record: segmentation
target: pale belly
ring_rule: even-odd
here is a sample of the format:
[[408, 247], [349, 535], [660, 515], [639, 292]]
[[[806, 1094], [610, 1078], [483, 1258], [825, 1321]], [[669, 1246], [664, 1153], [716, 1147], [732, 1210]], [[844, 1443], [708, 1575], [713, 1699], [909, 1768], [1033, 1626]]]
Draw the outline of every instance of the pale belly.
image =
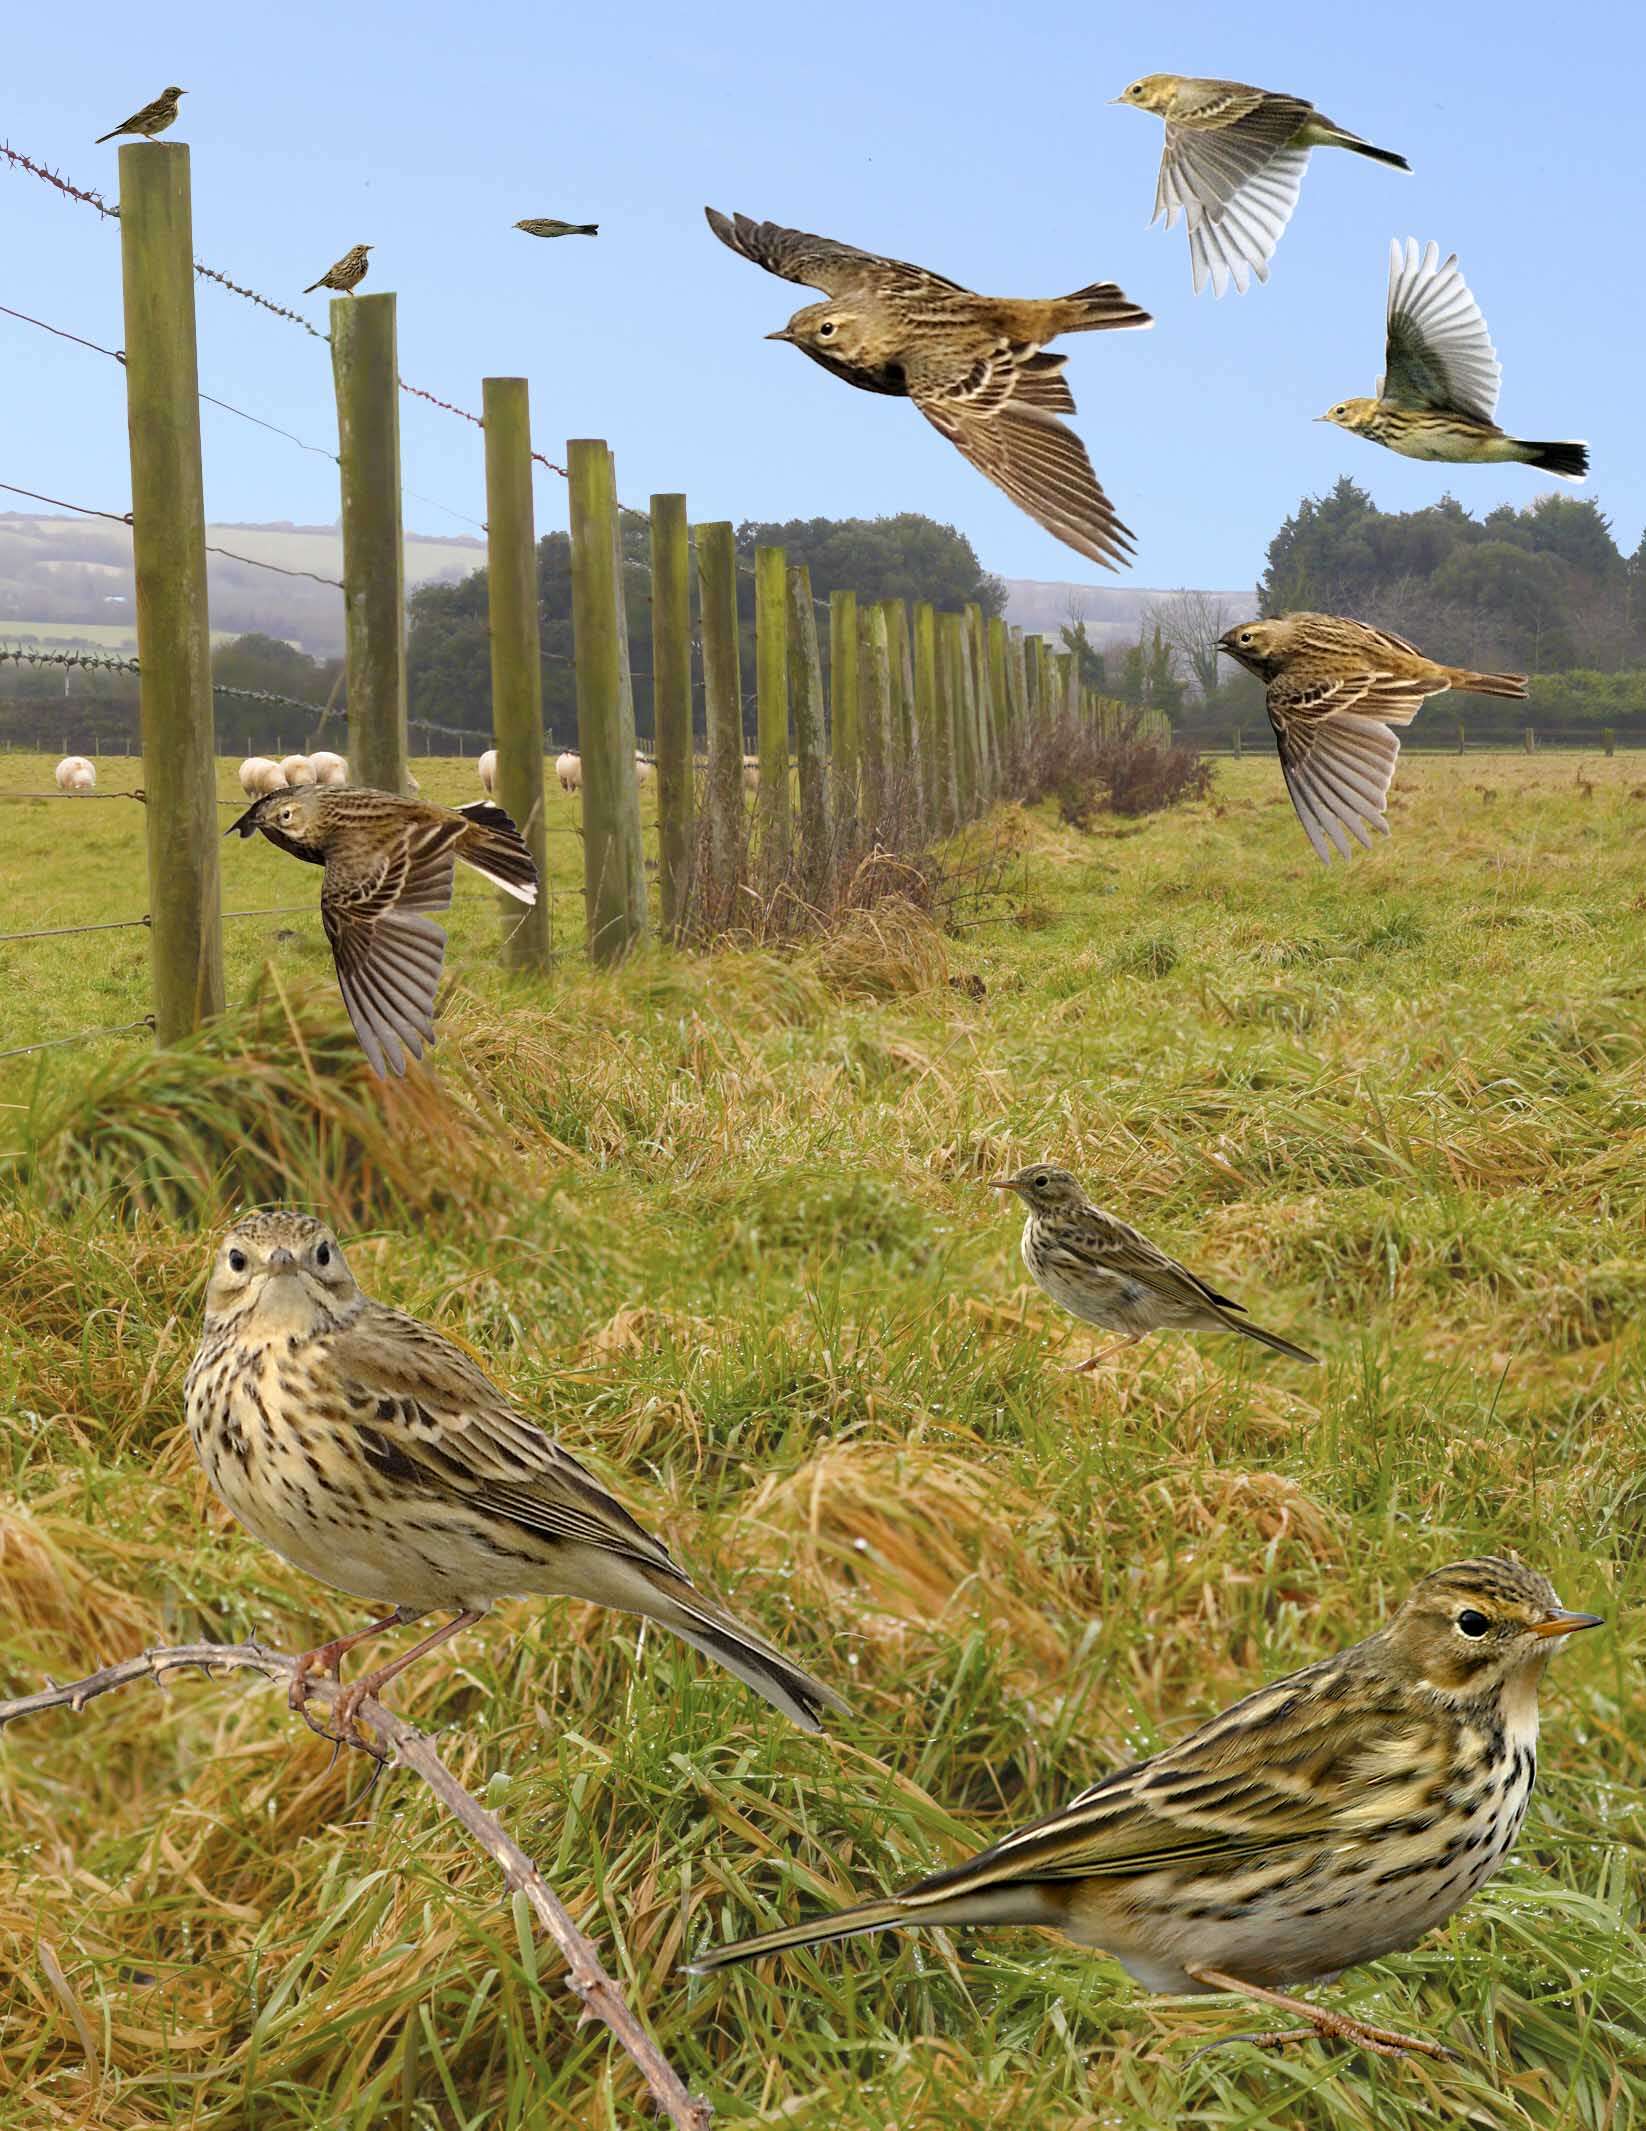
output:
[[1122, 1335], [1145, 1334], [1156, 1330], [1214, 1326], [1218, 1321], [1204, 1308], [1176, 1302], [1136, 1279], [1097, 1272], [1069, 1273], [1053, 1259], [1038, 1262], [1026, 1232], [1021, 1252], [1027, 1270], [1053, 1302], [1083, 1321]]

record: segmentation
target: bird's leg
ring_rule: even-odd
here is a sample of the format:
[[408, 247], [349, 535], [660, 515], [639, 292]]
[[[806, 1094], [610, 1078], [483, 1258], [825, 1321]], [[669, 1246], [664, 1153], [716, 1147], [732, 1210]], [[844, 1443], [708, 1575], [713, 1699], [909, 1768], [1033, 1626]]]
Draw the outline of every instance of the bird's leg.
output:
[[361, 1643], [391, 1628], [415, 1619], [419, 1615], [397, 1606], [394, 1611], [359, 1630], [299, 1655], [288, 1691], [288, 1705], [294, 1710], [301, 1711], [307, 1698], [309, 1673], [323, 1670], [339, 1681], [342, 1658]]
[[1140, 1333], [1131, 1335], [1114, 1342], [1079, 1364], [1070, 1366], [1069, 1374], [1084, 1375], [1093, 1372], [1100, 1364], [1111, 1356], [1139, 1343], [1144, 1336]]
[[384, 1686], [414, 1662], [484, 1617], [483, 1609], [465, 1609], [388, 1664], [360, 1676], [339, 1697], [333, 1707], [339, 1730], [346, 1732], [353, 1728], [362, 1700], [377, 1695]]
[[1212, 1989], [1244, 1996], [1302, 2018], [1309, 2024], [1304, 2028], [1227, 2039], [1247, 2039], [1263, 2047], [1281, 2047], [1298, 2040], [1312, 2040], [1327, 2036], [1348, 2041], [1381, 2056], [1397, 2057], [1413, 2051], [1438, 2059], [1457, 2061], [1457, 2053], [1439, 2044], [1372, 2025], [1335, 2010], [1317, 2006], [1301, 1998], [1255, 1985], [1216, 1969], [1185, 1963], [1188, 1976]]

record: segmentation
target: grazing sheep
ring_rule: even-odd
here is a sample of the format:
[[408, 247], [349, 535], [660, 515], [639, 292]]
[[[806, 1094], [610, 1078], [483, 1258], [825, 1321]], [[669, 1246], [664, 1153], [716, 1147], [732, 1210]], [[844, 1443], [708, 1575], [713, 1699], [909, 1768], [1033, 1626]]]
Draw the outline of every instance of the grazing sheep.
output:
[[253, 797], [286, 788], [288, 781], [281, 767], [270, 758], [255, 756], [244, 759], [239, 770], [239, 780], [246, 794]]
[[644, 787], [655, 779], [655, 765], [637, 750], [635, 757], [635, 773], [637, 785]]
[[283, 757], [279, 765], [288, 786], [293, 788], [314, 785], [319, 781], [307, 755], [294, 753]]
[[567, 751], [562, 753], [556, 758], [555, 769], [562, 791], [569, 793], [579, 790], [581, 785], [581, 762], [579, 753]]
[[55, 769], [55, 781], [59, 789], [65, 792], [84, 793], [94, 791], [96, 784], [96, 770], [91, 760], [82, 756], [65, 756]]
[[321, 751], [310, 755], [309, 762], [317, 783], [323, 786], [342, 786], [348, 782], [348, 767], [346, 759], [332, 752]]
[[759, 759], [757, 755], [744, 755], [743, 760], [743, 783], [745, 789], [752, 792], [758, 790], [760, 780]]
[[478, 774], [483, 787], [489, 797], [495, 792], [497, 771], [497, 750], [491, 749], [481, 753], [477, 764]]

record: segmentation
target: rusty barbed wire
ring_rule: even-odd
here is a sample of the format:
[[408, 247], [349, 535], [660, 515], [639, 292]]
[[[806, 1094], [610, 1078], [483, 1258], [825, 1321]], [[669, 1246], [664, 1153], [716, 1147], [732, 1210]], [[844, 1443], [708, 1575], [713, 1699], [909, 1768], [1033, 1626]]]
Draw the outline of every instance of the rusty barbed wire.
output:
[[0, 142], [0, 155], [12, 165], [36, 176], [66, 195], [93, 207], [106, 219], [119, 219], [119, 209], [109, 205], [99, 193], [82, 188], [12, 147], [6, 142]]
[[[140, 678], [139, 660], [86, 652], [45, 653], [0, 645], [0, 661], [64, 669], [76, 667], [127, 674]], [[271, 691], [249, 688], [214, 681], [210, 684], [214, 694], [296, 710], [308, 717], [323, 716], [326, 706]]]

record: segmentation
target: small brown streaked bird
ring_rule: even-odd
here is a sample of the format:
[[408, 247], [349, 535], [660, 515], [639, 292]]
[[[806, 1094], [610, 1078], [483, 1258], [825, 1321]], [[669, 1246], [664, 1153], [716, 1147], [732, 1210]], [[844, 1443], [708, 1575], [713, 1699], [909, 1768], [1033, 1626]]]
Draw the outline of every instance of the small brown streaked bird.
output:
[[187, 91], [179, 86], [168, 86], [153, 100], [109, 132], [97, 138], [94, 144], [99, 145], [124, 135], [153, 138], [169, 129], [177, 119], [179, 100]]
[[1308, 100], [1231, 81], [1153, 73], [1134, 82], [1114, 101], [1150, 112], [1165, 121], [1165, 140], [1152, 222], [1163, 219], [1169, 231], [1182, 216], [1188, 233], [1194, 291], [1200, 294], [1209, 278], [1219, 298], [1232, 280], [1238, 292], [1245, 294], [1251, 275], [1266, 283], [1269, 262], [1294, 210], [1312, 147], [1338, 147], [1405, 172], [1412, 168], [1403, 156], [1377, 147], [1329, 120]]
[[1218, 648], [1266, 683], [1266, 703], [1286, 784], [1301, 825], [1322, 862], [1352, 855], [1350, 837], [1369, 848], [1371, 830], [1389, 834], [1385, 810], [1401, 743], [1390, 726], [1409, 723], [1427, 698], [1449, 690], [1523, 700], [1529, 689], [1525, 675], [1476, 672], [1431, 660], [1403, 638], [1349, 618], [1304, 612], [1238, 624], [1219, 637]]
[[550, 217], [521, 219], [513, 227], [532, 236], [545, 239], [559, 238], [574, 235], [598, 237], [599, 224], [578, 224]]
[[364, 278], [368, 270], [368, 253], [376, 247], [368, 244], [357, 244], [333, 264], [318, 281], [304, 289], [303, 293], [311, 293], [320, 288], [329, 288], [341, 293], [351, 294]]
[[1069, 547], [1107, 568], [1129, 567], [1133, 540], [1097, 481], [1081, 439], [1057, 418], [1076, 411], [1062, 354], [1045, 352], [1046, 344], [1063, 333], [1149, 327], [1154, 321], [1113, 283], [1093, 284], [1064, 297], [1040, 300], [980, 296], [932, 271], [814, 235], [705, 208], [710, 227], [726, 246], [784, 279], [823, 290], [827, 300], [805, 306], [768, 339], [788, 342], [839, 379], [862, 390], [910, 398], [919, 412], [1018, 507]]
[[1243, 1306], [1218, 1293], [1126, 1223], [1088, 1200], [1079, 1181], [1064, 1169], [1038, 1163], [991, 1182], [991, 1189], [1014, 1192], [1028, 1208], [1020, 1246], [1023, 1262], [1035, 1283], [1058, 1305], [1085, 1322], [1125, 1336], [1073, 1368], [1072, 1374], [1090, 1374], [1108, 1357], [1161, 1330], [1236, 1332], [1302, 1363], [1317, 1364], [1318, 1358], [1292, 1343], [1245, 1320]]
[[447, 935], [425, 913], [450, 906], [456, 862], [461, 861], [524, 904], [535, 904], [539, 883], [532, 855], [507, 812], [485, 801], [454, 809], [365, 787], [315, 785], [265, 793], [224, 832], [248, 838], [257, 831], [291, 856], [324, 867], [320, 908], [346, 1009], [369, 1062], [378, 1076], [406, 1071], [406, 1053], [419, 1058], [434, 1039], [433, 1011]]
[[312, 1671], [339, 1677], [342, 1657], [369, 1638], [447, 1608], [456, 1615], [394, 1660], [355, 1680], [336, 1710], [345, 1733], [362, 1699], [482, 1616], [500, 1597], [545, 1595], [580, 1598], [657, 1622], [736, 1676], [802, 1727], [820, 1729], [820, 1711], [846, 1705], [693, 1585], [665, 1547], [458, 1347], [431, 1326], [362, 1294], [331, 1231], [319, 1220], [291, 1209], [252, 1213], [229, 1228], [214, 1251], [203, 1332], [185, 1383], [190, 1438], [215, 1492], [252, 1534], [312, 1577], [384, 1608], [380, 1619], [302, 1655], [290, 1697], [300, 1708]]
[[1597, 1616], [1566, 1610], [1543, 1575], [1509, 1560], [1464, 1560], [1424, 1577], [1385, 1626], [1355, 1646], [1257, 1690], [1158, 1755], [1113, 1772], [1057, 1812], [891, 1897], [701, 1952], [689, 1966], [697, 1973], [792, 1948], [908, 1925], [1049, 1927], [1114, 1958], [1150, 1992], [1240, 1994], [1292, 2014], [1306, 2025], [1243, 2038], [1268, 2046], [1333, 2036], [1381, 2055], [1452, 2055], [1438, 2043], [1394, 2032], [1287, 1994], [1285, 1986], [1331, 1981], [1348, 1968], [1407, 1948], [1448, 1918], [1500, 1869], [1517, 1839], [1534, 1783], [1540, 1675], [1561, 1637], [1602, 1624]]
[[1588, 448], [1583, 441], [1529, 441], [1507, 435], [1494, 420], [1502, 373], [1482, 312], [1462, 276], [1455, 253], [1441, 263], [1438, 245], [1431, 241], [1421, 253], [1416, 239], [1391, 240], [1385, 367], [1375, 396], [1341, 400], [1318, 418], [1413, 459], [1451, 464], [1524, 463], [1565, 480], [1582, 481], [1588, 473]]

